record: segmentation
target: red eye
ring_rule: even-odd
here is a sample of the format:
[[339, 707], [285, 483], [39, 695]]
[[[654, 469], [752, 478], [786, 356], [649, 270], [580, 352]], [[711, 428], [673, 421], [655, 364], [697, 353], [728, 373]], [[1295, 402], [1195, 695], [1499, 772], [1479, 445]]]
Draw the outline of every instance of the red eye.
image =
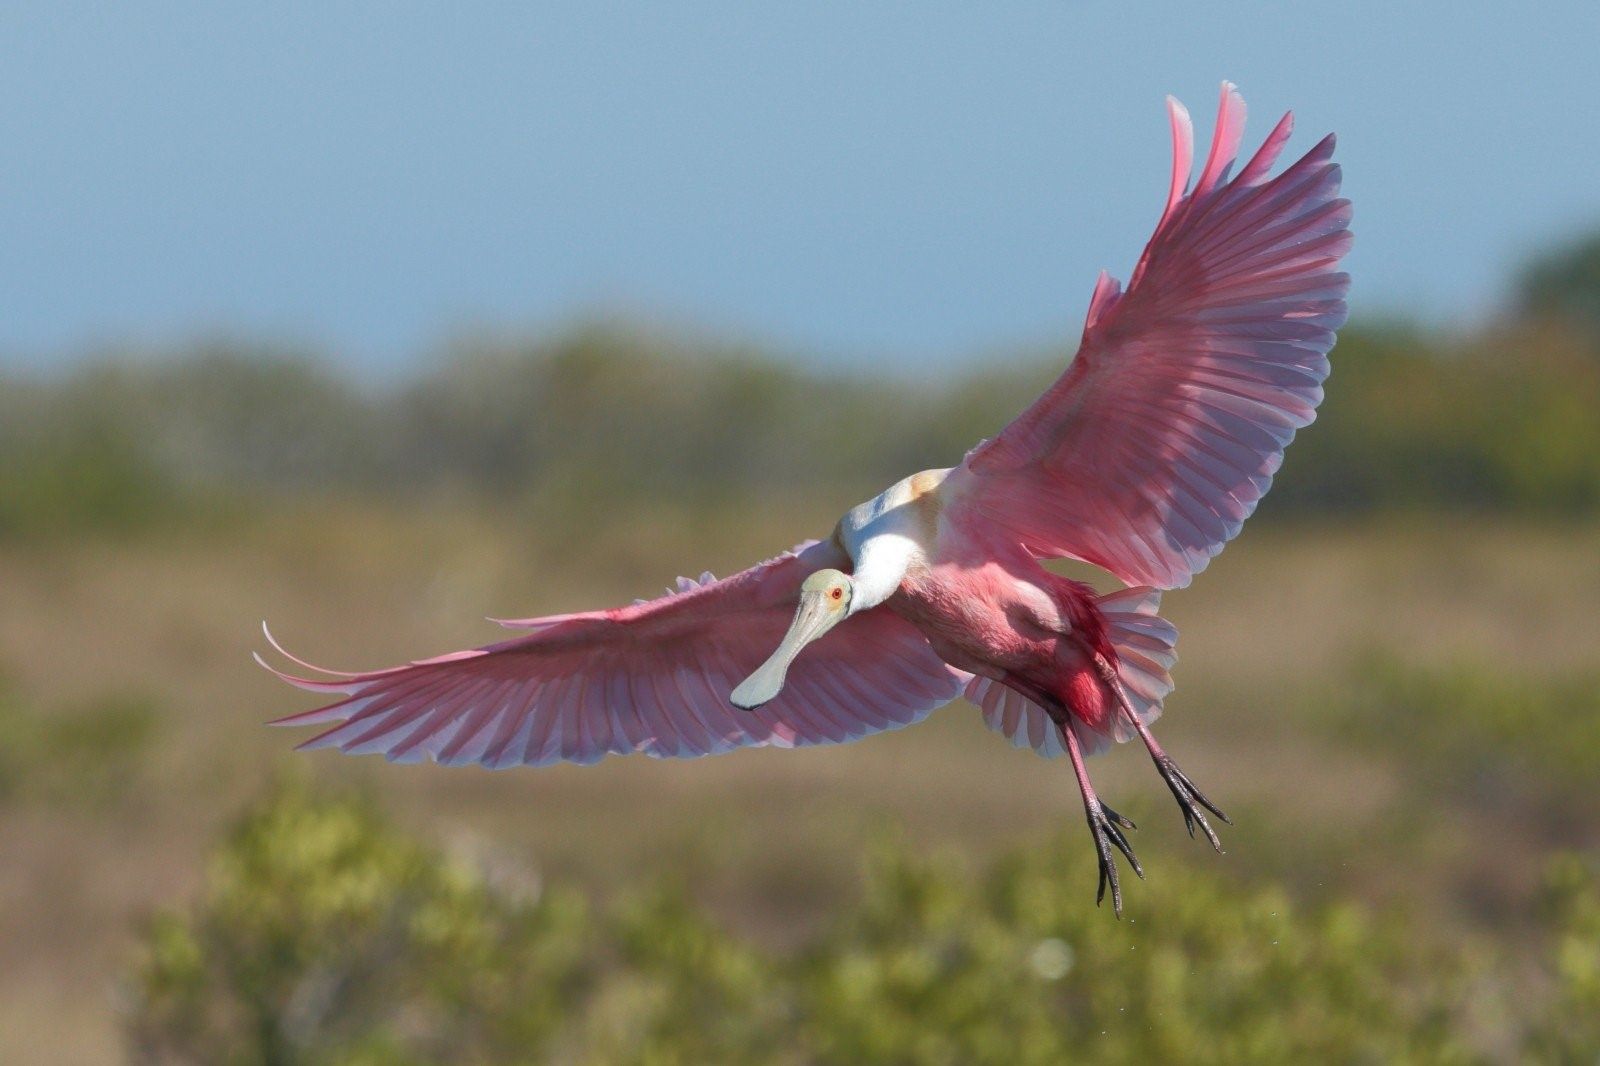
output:
[[842, 598], [843, 590], [838, 587], [832, 589], [830, 594], [832, 599], [837, 601]]

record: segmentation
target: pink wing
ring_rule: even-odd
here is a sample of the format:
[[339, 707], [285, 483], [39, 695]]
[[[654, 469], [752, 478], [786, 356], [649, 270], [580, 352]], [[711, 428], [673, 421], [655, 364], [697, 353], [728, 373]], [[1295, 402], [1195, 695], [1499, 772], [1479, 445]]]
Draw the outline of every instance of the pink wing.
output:
[[275, 722], [291, 726], [338, 723], [301, 747], [334, 747], [351, 754], [381, 753], [399, 762], [478, 763], [491, 768], [569, 761], [588, 764], [610, 753], [642, 752], [657, 757], [689, 757], [753, 746], [785, 747], [843, 742], [913, 723], [959, 694], [967, 677], [942, 663], [916, 629], [890, 612], [876, 608], [846, 620], [799, 655], [778, 698], [752, 713], [730, 706], [727, 693], [776, 648], [791, 618], [800, 584], [810, 572], [843, 560], [834, 546], [813, 542], [724, 580], [679, 578], [679, 591], [625, 608], [503, 623], [533, 632], [513, 640], [382, 671], [312, 680], [274, 672], [302, 688], [341, 695], [337, 702]]
[[1236, 177], [1226, 180], [1242, 139], [1245, 105], [1232, 85], [1224, 83], [1215, 139], [1198, 182], [1186, 195], [1193, 137], [1188, 113], [1169, 97], [1175, 163], [1167, 206], [1125, 292], [1105, 273], [1096, 284], [1079, 353], [1055, 384], [997, 437], [976, 447], [948, 482], [947, 516], [971, 534], [1004, 536], [1040, 556], [1076, 558], [1105, 568], [1126, 582], [1168, 588], [1185, 586], [1235, 534], [1266, 492], [1296, 430], [1312, 422], [1329, 368], [1326, 356], [1346, 315], [1348, 276], [1334, 269], [1351, 245], [1349, 201], [1337, 197], [1340, 180], [1331, 134], [1275, 179], [1266, 176], [1292, 130], [1287, 114]]

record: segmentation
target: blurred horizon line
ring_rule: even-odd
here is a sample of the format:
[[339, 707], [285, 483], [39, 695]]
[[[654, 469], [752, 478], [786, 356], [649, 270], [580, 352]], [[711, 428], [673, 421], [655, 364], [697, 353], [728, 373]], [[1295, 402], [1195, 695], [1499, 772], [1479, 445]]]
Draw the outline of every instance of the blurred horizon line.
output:
[[[76, 341], [50, 346], [0, 348], [0, 374], [49, 381], [99, 366], [161, 364], [215, 351], [307, 362], [356, 383], [414, 376], [473, 353], [544, 348], [592, 333], [649, 343], [668, 355], [752, 357], [804, 373], [901, 378], [923, 370], [968, 374], [997, 359], [1068, 357], [1077, 349], [1088, 291], [1073, 304], [1071, 324], [1060, 329], [1021, 331], [982, 342], [932, 351], [867, 344], [849, 347], [810, 344], [729, 320], [656, 307], [645, 302], [580, 302], [561, 314], [523, 319], [485, 316], [463, 317], [433, 330], [429, 338], [400, 350], [364, 351], [308, 328], [219, 320], [160, 330], [97, 331]], [[1480, 333], [1516, 316], [1514, 286], [1508, 283], [1495, 302], [1467, 320], [1409, 310], [1396, 301], [1363, 308], [1357, 298], [1347, 329], [1403, 329], [1452, 340]]]

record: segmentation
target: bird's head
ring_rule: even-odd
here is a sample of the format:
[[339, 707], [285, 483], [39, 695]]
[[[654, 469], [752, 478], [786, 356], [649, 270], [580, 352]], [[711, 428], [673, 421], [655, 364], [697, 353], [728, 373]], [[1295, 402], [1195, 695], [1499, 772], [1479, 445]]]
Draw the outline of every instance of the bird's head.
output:
[[737, 707], [751, 711], [776, 697], [783, 687], [788, 667], [804, 647], [824, 635], [848, 615], [854, 590], [851, 577], [836, 569], [822, 569], [810, 575], [802, 584], [794, 617], [786, 634], [772, 655], [732, 692], [729, 700]]

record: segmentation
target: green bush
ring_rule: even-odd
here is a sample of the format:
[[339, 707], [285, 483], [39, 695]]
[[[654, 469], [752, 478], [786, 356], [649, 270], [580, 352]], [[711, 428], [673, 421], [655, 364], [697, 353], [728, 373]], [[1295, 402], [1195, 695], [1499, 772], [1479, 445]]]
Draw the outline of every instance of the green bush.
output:
[[952, 861], [914, 857], [901, 845], [881, 845], [866, 872], [863, 895], [826, 933], [794, 953], [778, 953], [721, 929], [679, 888], [650, 890], [593, 913], [568, 893], [521, 894], [397, 830], [361, 798], [316, 796], [285, 785], [227, 834], [195, 906], [150, 921], [130, 984], [128, 1034], [137, 1061], [229, 1063], [587, 1062], [612, 1063], [1043, 1063], [1086, 1057], [1105, 1062], [1450, 1061], [1466, 1057], [1450, 1034], [1463, 968], [1456, 956], [1422, 947], [1399, 919], [1378, 919], [1353, 906], [1302, 909], [1275, 888], [1248, 888], [1174, 863], [1133, 893], [1130, 920], [1119, 923], [1089, 903], [1094, 863], [1082, 834], [1069, 834], [973, 877]]
[[1600, 233], [1587, 235], [1543, 255], [1526, 266], [1517, 278], [1516, 291], [1517, 311], [1525, 317], [1544, 317], [1565, 320], [1585, 330], [1600, 352]]
[[821, 1059], [828, 1062], [1052, 1063], [1065, 1061], [1227, 1063], [1448, 1061], [1463, 1057], [1448, 1032], [1460, 964], [1416, 944], [1399, 921], [1377, 919], [1352, 906], [1302, 910], [1275, 888], [1247, 888], [1170, 864], [1134, 891], [1133, 920], [1119, 924], [1086, 902], [1095, 867], [1081, 834], [1073, 833], [1002, 862], [986, 878], [971, 882], [952, 865], [919, 859], [897, 849], [879, 854], [868, 877], [865, 902], [810, 961], [806, 986], [810, 1031]]
[[0, 537], [38, 538], [66, 533], [122, 533], [148, 527], [177, 509], [179, 496], [146, 448], [116, 426], [91, 415], [76, 421], [60, 421], [32, 432], [14, 427], [0, 433], [0, 449], [8, 458], [0, 467]]
[[1448, 337], [1401, 325], [1359, 327], [1344, 330], [1330, 360], [1333, 368], [1316, 424], [1298, 437], [1286, 456], [1283, 472], [1263, 505], [1263, 514], [1336, 511], [1515, 510], [1548, 515], [1592, 514], [1600, 504], [1600, 421], [1592, 416], [1600, 401], [1600, 363], [1578, 335], [1557, 325], [1518, 321], [1470, 337]]
[[249, 1064], [320, 1064], [538, 1061], [577, 1003], [588, 979], [589, 933], [582, 902], [570, 894], [497, 891], [479, 868], [447, 858], [400, 832], [360, 798], [321, 799], [288, 784], [233, 828], [213, 860], [204, 892], [193, 915], [162, 914], [149, 923], [133, 988], [129, 1035], [135, 1061]]
[[693, 904], [685, 886], [678, 884], [656, 888], [622, 901], [608, 918], [607, 931], [615, 961], [586, 1025], [583, 1061], [650, 1064], [654, 1066], [695, 1066], [702, 1063], [785, 1062], [807, 1061], [796, 1033], [795, 983], [783, 964], [754, 945], [726, 934]]
[[1558, 987], [1554, 1005], [1544, 1024], [1536, 1030], [1531, 1041], [1532, 1050], [1545, 1061], [1563, 1063], [1600, 1061], [1600, 864], [1569, 855], [1553, 864], [1547, 880], [1545, 910], [1554, 930], [1551, 952]]

